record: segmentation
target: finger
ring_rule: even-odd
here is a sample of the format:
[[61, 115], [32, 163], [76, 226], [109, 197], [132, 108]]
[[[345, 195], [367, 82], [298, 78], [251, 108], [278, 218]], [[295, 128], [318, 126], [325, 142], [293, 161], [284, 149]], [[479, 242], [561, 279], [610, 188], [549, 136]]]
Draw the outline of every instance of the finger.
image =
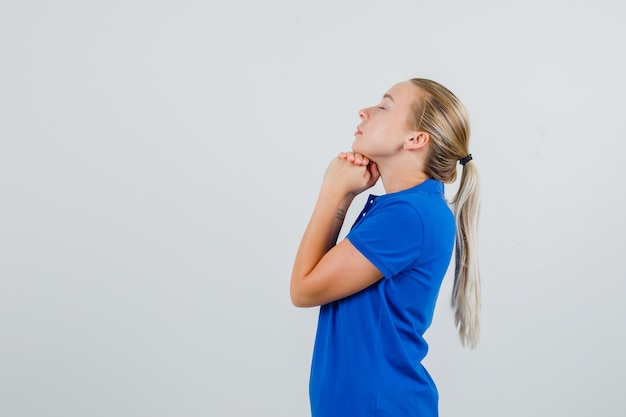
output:
[[372, 176], [372, 177], [376, 178], [376, 179], [380, 177], [380, 173], [375, 162], [371, 162], [371, 163], [368, 168]]
[[359, 153], [355, 153], [355, 157], [357, 165], [366, 166], [368, 165], [370, 161], [369, 158]]
[[347, 156], [346, 152], [340, 152], [338, 155], [339, 158], [342, 159], [346, 159], [347, 157]]

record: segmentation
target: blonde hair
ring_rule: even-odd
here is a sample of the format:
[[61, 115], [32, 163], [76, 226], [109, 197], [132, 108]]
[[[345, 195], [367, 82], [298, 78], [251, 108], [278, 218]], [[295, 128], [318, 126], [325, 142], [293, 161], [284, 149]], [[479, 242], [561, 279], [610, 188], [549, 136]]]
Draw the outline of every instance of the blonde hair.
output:
[[[477, 253], [477, 230], [480, 208], [480, 185], [478, 171], [473, 161], [463, 165], [459, 188], [451, 202], [456, 222], [455, 253], [455, 272], [451, 302], [455, 315], [455, 324], [458, 328], [461, 341], [464, 346], [476, 347], [479, 339], [481, 296], [480, 276]], [[416, 78], [409, 81], [420, 89], [420, 98], [413, 105], [413, 122], [417, 129], [427, 132], [430, 137], [430, 149], [424, 164], [426, 174], [445, 183], [453, 183], [457, 178], [457, 162], [469, 155], [469, 139], [470, 135], [469, 118], [463, 105], [455, 95], [443, 86], [431, 80]]]

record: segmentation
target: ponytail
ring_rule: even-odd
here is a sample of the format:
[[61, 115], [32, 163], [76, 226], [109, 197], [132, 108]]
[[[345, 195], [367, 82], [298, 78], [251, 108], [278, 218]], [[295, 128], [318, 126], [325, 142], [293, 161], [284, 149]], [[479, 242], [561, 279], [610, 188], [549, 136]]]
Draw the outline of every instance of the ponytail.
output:
[[455, 267], [454, 282], [451, 300], [451, 304], [455, 314], [455, 324], [458, 329], [462, 344], [474, 348], [478, 345], [480, 328], [481, 288], [477, 248], [477, 230], [480, 211], [480, 184], [478, 172], [473, 162], [463, 166], [459, 188], [452, 202], [457, 227], [455, 241]]

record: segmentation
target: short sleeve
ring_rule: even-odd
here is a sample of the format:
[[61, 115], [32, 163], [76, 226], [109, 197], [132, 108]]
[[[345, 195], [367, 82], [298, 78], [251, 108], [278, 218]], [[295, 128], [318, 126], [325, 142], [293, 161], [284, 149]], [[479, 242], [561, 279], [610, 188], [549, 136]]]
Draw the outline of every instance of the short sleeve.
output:
[[372, 210], [359, 222], [353, 228], [346, 237], [358, 251], [377, 267], [384, 277], [389, 278], [413, 266], [421, 255], [424, 237], [424, 228], [422, 219], [415, 207], [405, 201], [393, 201], [395, 202], [384, 203]]

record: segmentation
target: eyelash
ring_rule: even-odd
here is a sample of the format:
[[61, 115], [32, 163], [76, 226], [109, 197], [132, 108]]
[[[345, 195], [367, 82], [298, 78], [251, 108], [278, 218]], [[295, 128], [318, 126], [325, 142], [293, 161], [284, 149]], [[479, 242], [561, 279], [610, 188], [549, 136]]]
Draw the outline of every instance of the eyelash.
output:
[[378, 106], [378, 109], [384, 109], [382, 110], [386, 109], [382, 106]]

